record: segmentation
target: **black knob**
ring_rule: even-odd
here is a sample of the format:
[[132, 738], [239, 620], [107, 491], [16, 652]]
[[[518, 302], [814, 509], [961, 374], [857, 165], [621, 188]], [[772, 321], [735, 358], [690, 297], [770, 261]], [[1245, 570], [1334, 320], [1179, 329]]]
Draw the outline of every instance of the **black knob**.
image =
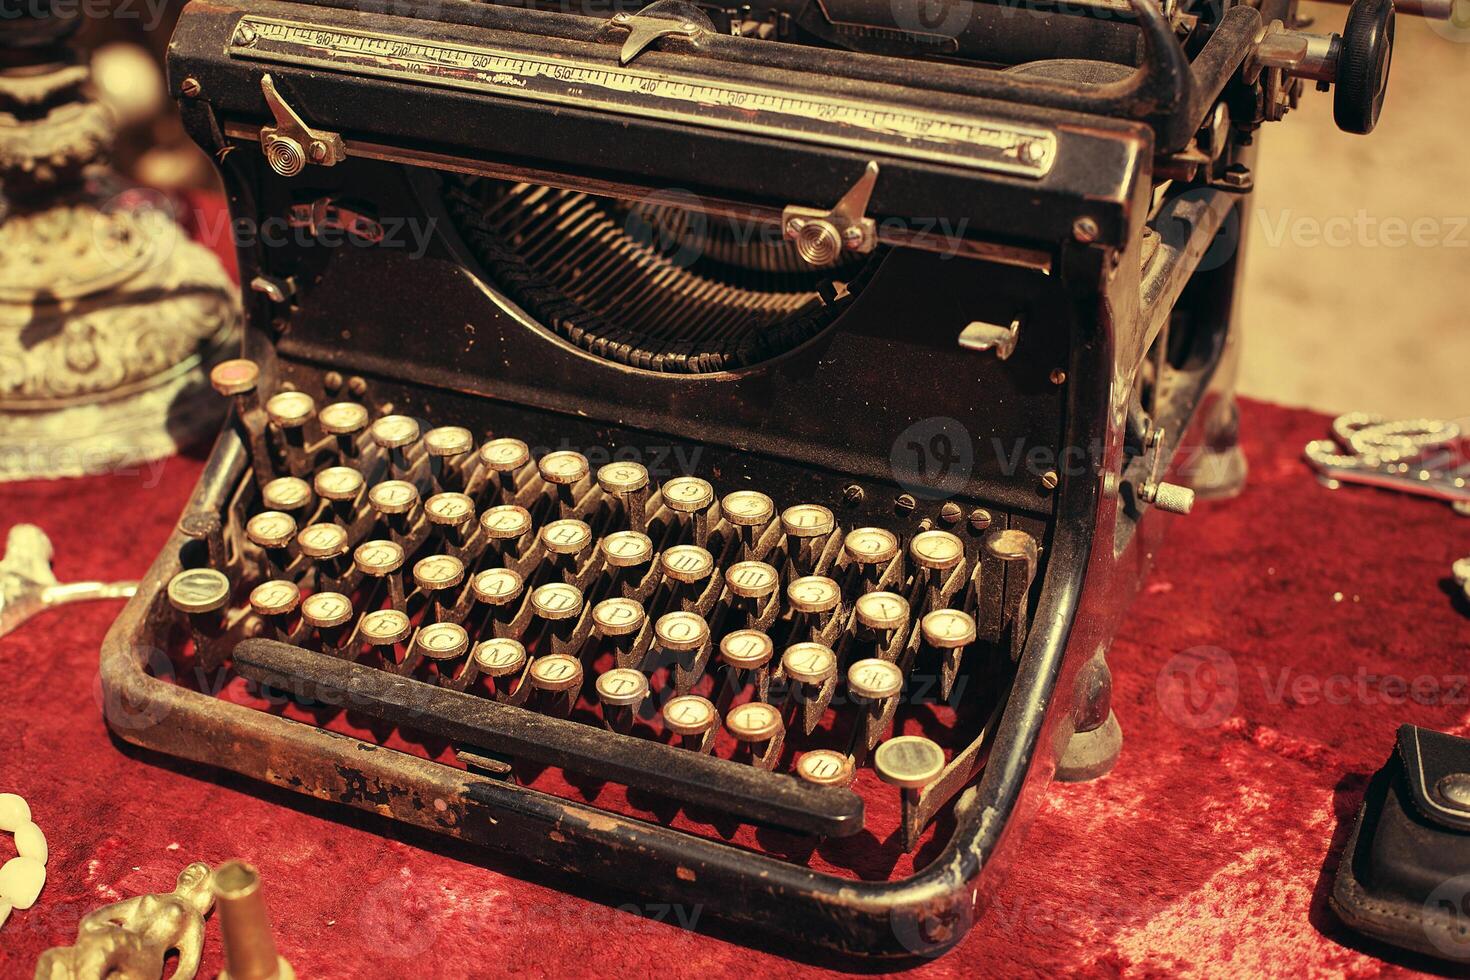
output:
[[1386, 93], [1394, 38], [1394, 6], [1392, 0], [1357, 0], [1351, 6], [1341, 38], [1334, 93], [1334, 119], [1341, 130], [1365, 135], [1376, 126]]

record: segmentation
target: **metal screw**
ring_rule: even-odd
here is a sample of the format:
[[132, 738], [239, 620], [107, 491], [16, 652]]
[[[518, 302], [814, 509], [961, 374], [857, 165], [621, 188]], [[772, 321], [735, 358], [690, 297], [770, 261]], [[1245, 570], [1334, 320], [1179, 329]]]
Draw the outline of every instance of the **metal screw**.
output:
[[330, 392], [335, 392], [339, 390], [343, 383], [343, 378], [339, 371], [328, 371], [323, 377], [323, 384], [325, 389]]
[[360, 397], [366, 393], [367, 389], [367, 383], [361, 376], [352, 376], [347, 382], [349, 392], [355, 396]]
[[258, 39], [258, 34], [253, 28], [246, 24], [241, 24], [238, 29], [235, 35], [235, 44], [243, 46], [249, 46], [255, 44]]
[[1065, 371], [1061, 369], [1054, 369], [1050, 372], [1049, 379], [1055, 385], [1062, 385], [1067, 379], [1067, 375]]
[[1090, 243], [1096, 241], [1100, 234], [1100, 229], [1096, 221], [1092, 217], [1084, 216], [1075, 220], [1072, 227], [1074, 238], [1080, 243]]
[[864, 500], [864, 492], [862, 488], [854, 483], [845, 487], [842, 492], [842, 497], [845, 504], [849, 506], [855, 506]]
[[898, 496], [894, 502], [895, 509], [902, 514], [910, 513], [917, 507], [917, 501], [911, 494], [905, 493]]
[[180, 91], [184, 96], [192, 98], [197, 97], [202, 93], [202, 85], [197, 79], [190, 77], [183, 80], [180, 87]]
[[951, 501], [944, 504], [941, 509], [940, 518], [945, 524], [955, 524], [960, 518], [962, 513], [959, 505]]
[[1043, 474], [1041, 478], [1041, 486], [1047, 491], [1055, 490], [1059, 483], [1059, 476], [1057, 472], [1053, 470]]
[[980, 531], [988, 529], [993, 524], [993, 517], [988, 510], [981, 508], [976, 508], [969, 516], [969, 523], [975, 530]]
[[626, 13], [619, 13], [614, 15], [613, 20], [616, 23], [622, 24], [626, 23], [630, 20], [630, 16]]

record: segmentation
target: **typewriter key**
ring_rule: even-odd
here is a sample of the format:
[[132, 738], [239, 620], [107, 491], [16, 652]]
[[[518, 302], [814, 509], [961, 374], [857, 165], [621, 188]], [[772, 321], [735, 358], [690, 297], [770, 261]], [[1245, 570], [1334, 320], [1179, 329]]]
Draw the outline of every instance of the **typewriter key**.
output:
[[216, 569], [191, 569], [177, 573], [170, 581], [166, 590], [171, 605], [187, 617], [196, 656], [207, 669], [214, 669], [222, 659], [223, 651], [217, 650], [217, 641], [223, 633], [225, 624], [224, 610], [229, 600], [231, 588], [228, 578]]
[[290, 512], [300, 512], [306, 510], [312, 502], [312, 488], [305, 480], [295, 477], [281, 477], [267, 482], [262, 491], [262, 502], [267, 510]]
[[795, 574], [801, 576], [814, 574], [825, 546], [825, 540], [835, 529], [835, 518], [828, 508], [815, 504], [798, 504], [782, 510], [781, 519], [782, 529], [786, 536], [788, 556]]
[[780, 676], [789, 678], [793, 683], [788, 696], [799, 704], [803, 717], [803, 730], [808, 735], [814, 730], [829, 705], [835, 689], [837, 674], [837, 658], [832, 649], [824, 644], [813, 642], [801, 642], [791, 646], [784, 652], [780, 667]]
[[521, 560], [525, 547], [524, 537], [531, 531], [533, 522], [530, 513], [522, 506], [506, 504], [489, 508], [480, 515], [480, 525], [493, 549], [511, 562]]
[[778, 710], [771, 705], [758, 701], [752, 701], [737, 706], [729, 711], [725, 725], [749, 753], [751, 764], [763, 770], [772, 770], [778, 760], [784, 739], [784, 724]]
[[897, 538], [891, 531], [874, 527], [865, 527], [852, 530], [844, 537], [844, 554], [853, 562], [863, 566], [885, 566], [899, 553], [899, 543]]
[[880, 779], [889, 784], [900, 788], [902, 795], [902, 840], [905, 851], [913, 851], [923, 827], [919, 824], [921, 789], [936, 780], [943, 771], [945, 763], [943, 750], [933, 741], [920, 736], [898, 736], [881, 743], [874, 755], [874, 767]]
[[508, 568], [490, 568], [477, 573], [472, 580], [471, 588], [475, 598], [479, 601], [492, 606], [504, 606], [510, 604], [521, 595], [524, 585], [522, 576]]
[[647, 652], [647, 642], [642, 633], [647, 619], [643, 606], [638, 601], [624, 597], [611, 597], [598, 602], [593, 608], [591, 614], [593, 629], [609, 643], [619, 668], [634, 668], [640, 666]]
[[940, 653], [941, 673], [941, 699], [948, 700], [961, 663], [964, 648], [977, 640], [977, 627], [974, 618], [962, 611], [951, 609], [941, 609], [926, 613], [920, 621], [920, 629], [924, 643]]
[[339, 460], [357, 460], [360, 455], [357, 437], [369, 424], [369, 413], [365, 406], [352, 402], [336, 402], [323, 407], [318, 414], [318, 423], [324, 432], [334, 437]]
[[627, 519], [628, 529], [635, 532], [644, 532], [646, 528], [646, 504], [649, 475], [647, 469], [640, 463], [629, 461], [615, 461], [598, 468], [597, 477], [599, 485], [605, 493], [618, 500]]
[[720, 501], [724, 519], [737, 530], [741, 544], [740, 555], [742, 559], [752, 558], [762, 528], [769, 524], [775, 513], [774, 502], [764, 493], [748, 490], [739, 490], [728, 494]]
[[[365, 614], [359, 624], [359, 638], [373, 647], [391, 647], [406, 641], [412, 632], [411, 621], [405, 613], [395, 609], [378, 609]], [[396, 662], [396, 658], [385, 654], [388, 659]]]
[[467, 545], [475, 515], [475, 505], [473, 499], [465, 494], [457, 492], [441, 492], [425, 500], [424, 511], [431, 524], [440, 528], [447, 541], [455, 548], [461, 548]]
[[574, 586], [559, 581], [542, 585], [534, 590], [531, 597], [532, 610], [536, 616], [547, 622], [553, 652], [560, 654], [569, 652], [574, 646], [575, 632], [584, 602], [583, 593]]
[[370, 435], [373, 441], [388, 454], [391, 472], [395, 478], [403, 479], [410, 468], [408, 449], [420, 439], [420, 427], [414, 419], [401, 415], [385, 415], [375, 420], [370, 427]]
[[872, 631], [882, 658], [888, 660], [897, 659], [898, 648], [905, 640], [910, 613], [909, 604], [902, 596], [885, 591], [864, 593], [855, 601], [856, 619], [859, 625]]
[[708, 582], [715, 568], [714, 559], [705, 548], [695, 545], [676, 545], [665, 550], [660, 557], [660, 566], [662, 573], [671, 584], [673, 594], [683, 609], [693, 611], [699, 608], [701, 596], [706, 592]]
[[224, 541], [223, 524], [219, 514], [209, 510], [186, 510], [181, 516], [177, 524], [179, 531], [192, 541], [204, 541], [209, 567], [224, 568], [228, 565]]
[[575, 487], [588, 477], [590, 468], [586, 457], [575, 451], [561, 450], [546, 454], [538, 462], [538, 471], [545, 482], [555, 487], [561, 517], [567, 518], [574, 515], [576, 502]]
[[710, 631], [706, 620], [697, 613], [686, 611], [673, 611], [660, 616], [654, 623], [654, 640], [659, 648], [673, 655], [675, 670], [675, 689], [678, 694], [687, 694], [703, 673], [711, 652]]
[[698, 477], [684, 476], [668, 480], [662, 485], [661, 496], [664, 504], [673, 512], [691, 517], [693, 521], [693, 537], [696, 543], [706, 543], [709, 532], [709, 510], [715, 499], [714, 489], [710, 483]]
[[934, 609], [943, 606], [953, 594], [952, 571], [964, 561], [965, 553], [963, 541], [952, 533], [940, 530], [929, 530], [916, 535], [910, 543], [909, 552], [916, 566], [920, 569], [925, 591], [925, 608]]
[[411, 532], [414, 522], [412, 515], [419, 502], [419, 490], [411, 483], [400, 480], [389, 480], [378, 483], [369, 489], [368, 496], [369, 503], [386, 523], [391, 533], [401, 540], [407, 540]]
[[294, 582], [282, 579], [272, 579], [257, 585], [249, 594], [249, 602], [252, 609], [264, 622], [271, 636], [285, 642], [290, 636], [289, 618], [301, 602], [301, 592]]
[[496, 474], [498, 489], [504, 501], [511, 502], [522, 487], [518, 473], [532, 460], [529, 448], [522, 440], [511, 438], [497, 438], [484, 443], [478, 452], [478, 456], [487, 473]]
[[423, 435], [423, 441], [427, 455], [438, 461], [438, 471], [435, 478], [440, 489], [447, 492], [461, 492], [466, 485], [462, 464], [464, 459], [474, 448], [473, 436], [468, 429], [458, 426], [442, 426], [431, 429]]
[[297, 533], [297, 522], [288, 514], [274, 510], [267, 510], [254, 515], [246, 522], [245, 532], [248, 540], [264, 550], [269, 573], [272, 578], [283, 577], [286, 569], [290, 564], [289, 545]]
[[662, 712], [664, 727], [679, 738], [683, 748], [706, 754], [712, 749], [714, 742], [714, 732], [719, 723], [719, 715], [713, 704], [706, 698], [696, 695], [684, 695], [672, 698], [664, 706]]
[[750, 599], [766, 599], [777, 590], [780, 581], [778, 572], [774, 567], [764, 562], [756, 561], [742, 561], [731, 566], [725, 570], [725, 580], [731, 592], [738, 597]]
[[562, 519], [545, 524], [540, 533], [540, 540], [547, 551], [555, 555], [574, 557], [581, 554], [593, 540], [592, 530], [585, 522], [575, 519]]
[[299, 551], [314, 561], [318, 572], [318, 584], [334, 581], [343, 576], [344, 570], [339, 559], [346, 555], [350, 547], [347, 531], [339, 525], [328, 523], [320, 523], [307, 526], [299, 532], [296, 539]]
[[647, 535], [637, 531], [615, 531], [602, 538], [600, 547], [606, 564], [614, 568], [632, 568], [648, 564], [653, 556], [653, 544]]
[[310, 395], [299, 391], [282, 391], [273, 396], [266, 402], [265, 409], [268, 417], [280, 432], [285, 444], [289, 472], [294, 475], [300, 475], [308, 470], [305, 455], [305, 446], [307, 441], [306, 428], [315, 414], [315, 401]]
[[578, 659], [567, 654], [555, 653], [537, 658], [531, 662], [528, 678], [533, 688], [543, 693], [545, 701], [544, 708], [547, 712], [564, 717], [569, 715], [576, 702], [583, 679], [583, 667]]
[[520, 683], [526, 671], [527, 655], [525, 648], [519, 641], [509, 638], [492, 638], [476, 644], [472, 656], [477, 672], [486, 677], [496, 700], [507, 702], [520, 701], [529, 690], [527, 685]]
[[403, 548], [395, 542], [388, 540], [370, 540], [358, 546], [354, 552], [354, 564], [364, 575], [387, 581], [390, 603], [393, 609], [406, 613], [406, 599], [400, 570], [406, 558]]
[[458, 624], [441, 622], [425, 626], [419, 630], [415, 640], [415, 647], [425, 658], [436, 661], [449, 661], [459, 658], [467, 651], [469, 642], [466, 631]]
[[366, 482], [359, 470], [346, 466], [334, 466], [319, 470], [314, 479], [314, 490], [319, 497], [332, 502], [332, 513], [345, 524], [351, 524], [355, 516], [356, 506]]
[[451, 555], [439, 554], [420, 559], [414, 566], [413, 575], [416, 585], [432, 603], [432, 614], [436, 623], [441, 623], [450, 618], [456, 604], [454, 592], [463, 582], [465, 571], [463, 561]]
[[848, 669], [848, 689], [855, 700], [866, 708], [862, 723], [855, 732], [855, 756], [859, 751], [864, 755], [874, 747], [891, 726], [904, 682], [903, 672], [896, 664], [884, 659], [865, 659], [854, 662]]
[[267, 420], [262, 411], [257, 390], [260, 370], [255, 362], [243, 359], [234, 359], [220, 362], [210, 372], [211, 385], [222, 395], [234, 398], [236, 418], [248, 446], [257, 482], [262, 484], [274, 473], [274, 461], [263, 430]]
[[317, 632], [324, 652], [334, 655], [340, 655], [344, 642], [345, 625], [353, 618], [353, 607], [349, 597], [337, 592], [326, 591], [315, 593], [305, 598], [300, 607], [303, 622]]
[[774, 643], [767, 634], [757, 630], [747, 629], [731, 632], [721, 639], [719, 646], [721, 660], [729, 669], [726, 683], [723, 687], [721, 701], [727, 704], [748, 681], [754, 684], [757, 700], [768, 701], [769, 694], [770, 663], [774, 653]]
[[[232, 359], [223, 361], [214, 366], [210, 373], [211, 384], [218, 393], [226, 397], [235, 397], [256, 393], [260, 372], [258, 365], [253, 361], [245, 359]], [[253, 400], [249, 407], [253, 408], [255, 404]]]
[[801, 613], [822, 614], [829, 613], [836, 609], [841, 600], [840, 590], [835, 581], [824, 576], [811, 575], [794, 580], [788, 585], [787, 596], [794, 610]]
[[626, 668], [615, 668], [598, 675], [595, 685], [597, 694], [601, 703], [604, 723], [613, 731], [625, 734], [631, 730], [637, 711], [649, 693], [648, 680], [640, 671]]
[[804, 780], [815, 785], [828, 786], [848, 786], [853, 778], [854, 768], [851, 759], [843, 753], [828, 749], [819, 749], [803, 753], [796, 763], [796, 773]]

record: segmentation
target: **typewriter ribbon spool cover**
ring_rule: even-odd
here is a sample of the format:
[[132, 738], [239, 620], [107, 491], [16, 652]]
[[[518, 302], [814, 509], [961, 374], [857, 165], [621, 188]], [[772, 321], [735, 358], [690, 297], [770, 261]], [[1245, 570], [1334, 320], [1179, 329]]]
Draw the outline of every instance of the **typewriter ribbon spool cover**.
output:
[[[1173, 451], [1228, 404], [1227, 336], [1234, 261], [1198, 269], [1201, 248], [1239, 204], [1239, 192], [1202, 180], [1185, 200], [1155, 201], [1153, 171], [1193, 145], [1199, 86], [1236, 84], [1261, 14], [1229, 7], [1193, 65], [1173, 36], [1178, 24], [1146, 1], [1122, 15], [1143, 56], [1124, 81], [1068, 88], [1026, 73], [740, 36], [678, 2], [610, 18], [447, 1], [425, 20], [306, 2], [220, 2], [184, 11], [169, 56], [189, 132], [219, 160], [238, 220], [291, 233], [239, 242], [249, 321], [243, 357], [216, 371], [216, 387], [235, 409], [177, 530], [107, 639], [101, 663], [109, 724], [125, 740], [359, 808], [846, 953], [898, 956], [942, 953], [969, 928], [1052, 773], [1074, 773], [1068, 744], [1115, 734], [1104, 651], [1159, 537]], [[1079, 14], [1069, 31], [1119, 30]]]

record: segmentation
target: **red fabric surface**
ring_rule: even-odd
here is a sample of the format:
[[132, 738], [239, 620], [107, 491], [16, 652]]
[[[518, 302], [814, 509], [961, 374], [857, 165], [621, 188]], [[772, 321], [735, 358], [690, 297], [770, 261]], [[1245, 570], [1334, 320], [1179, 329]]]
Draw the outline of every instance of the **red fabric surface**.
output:
[[[1323, 490], [1298, 460], [1301, 444], [1324, 433], [1325, 419], [1309, 413], [1247, 403], [1242, 427], [1252, 470], [1248, 493], [1179, 519], [1112, 652], [1116, 709], [1127, 736], [1123, 756], [1111, 775], [1090, 784], [1053, 787], [1004, 888], [960, 949], [916, 971], [923, 974], [1277, 974], [1379, 976], [1439, 966], [1354, 936], [1335, 922], [1325, 903], [1332, 871], [1368, 776], [1386, 757], [1401, 721], [1470, 734], [1465, 675], [1470, 669], [1470, 619], [1450, 588], [1448, 565], [1470, 549], [1470, 526], [1442, 504], [1373, 490]], [[280, 946], [302, 977], [545, 975], [674, 969], [685, 977], [843, 967], [825, 959], [797, 964], [743, 944], [698, 909], [696, 932], [677, 927], [673, 910], [642, 917], [625, 910], [640, 899], [591, 892], [576, 882], [368, 816], [134, 750], [109, 738], [97, 707], [97, 649], [119, 603], [76, 605], [36, 618], [0, 643], [0, 789], [25, 795], [52, 848], [41, 901], [0, 928], [0, 977], [28, 976], [41, 949], [71, 941], [79, 915], [123, 896], [169, 888], [184, 863], [246, 857], [261, 868]], [[2, 523], [35, 522], [53, 536], [60, 579], [137, 577], [149, 565], [185, 501], [201, 463], [181, 457], [148, 469], [83, 480], [0, 486]], [[211, 924], [202, 976], [213, 976], [222, 964], [217, 927]], [[0, 835], [0, 861], [13, 852], [7, 835]]]

